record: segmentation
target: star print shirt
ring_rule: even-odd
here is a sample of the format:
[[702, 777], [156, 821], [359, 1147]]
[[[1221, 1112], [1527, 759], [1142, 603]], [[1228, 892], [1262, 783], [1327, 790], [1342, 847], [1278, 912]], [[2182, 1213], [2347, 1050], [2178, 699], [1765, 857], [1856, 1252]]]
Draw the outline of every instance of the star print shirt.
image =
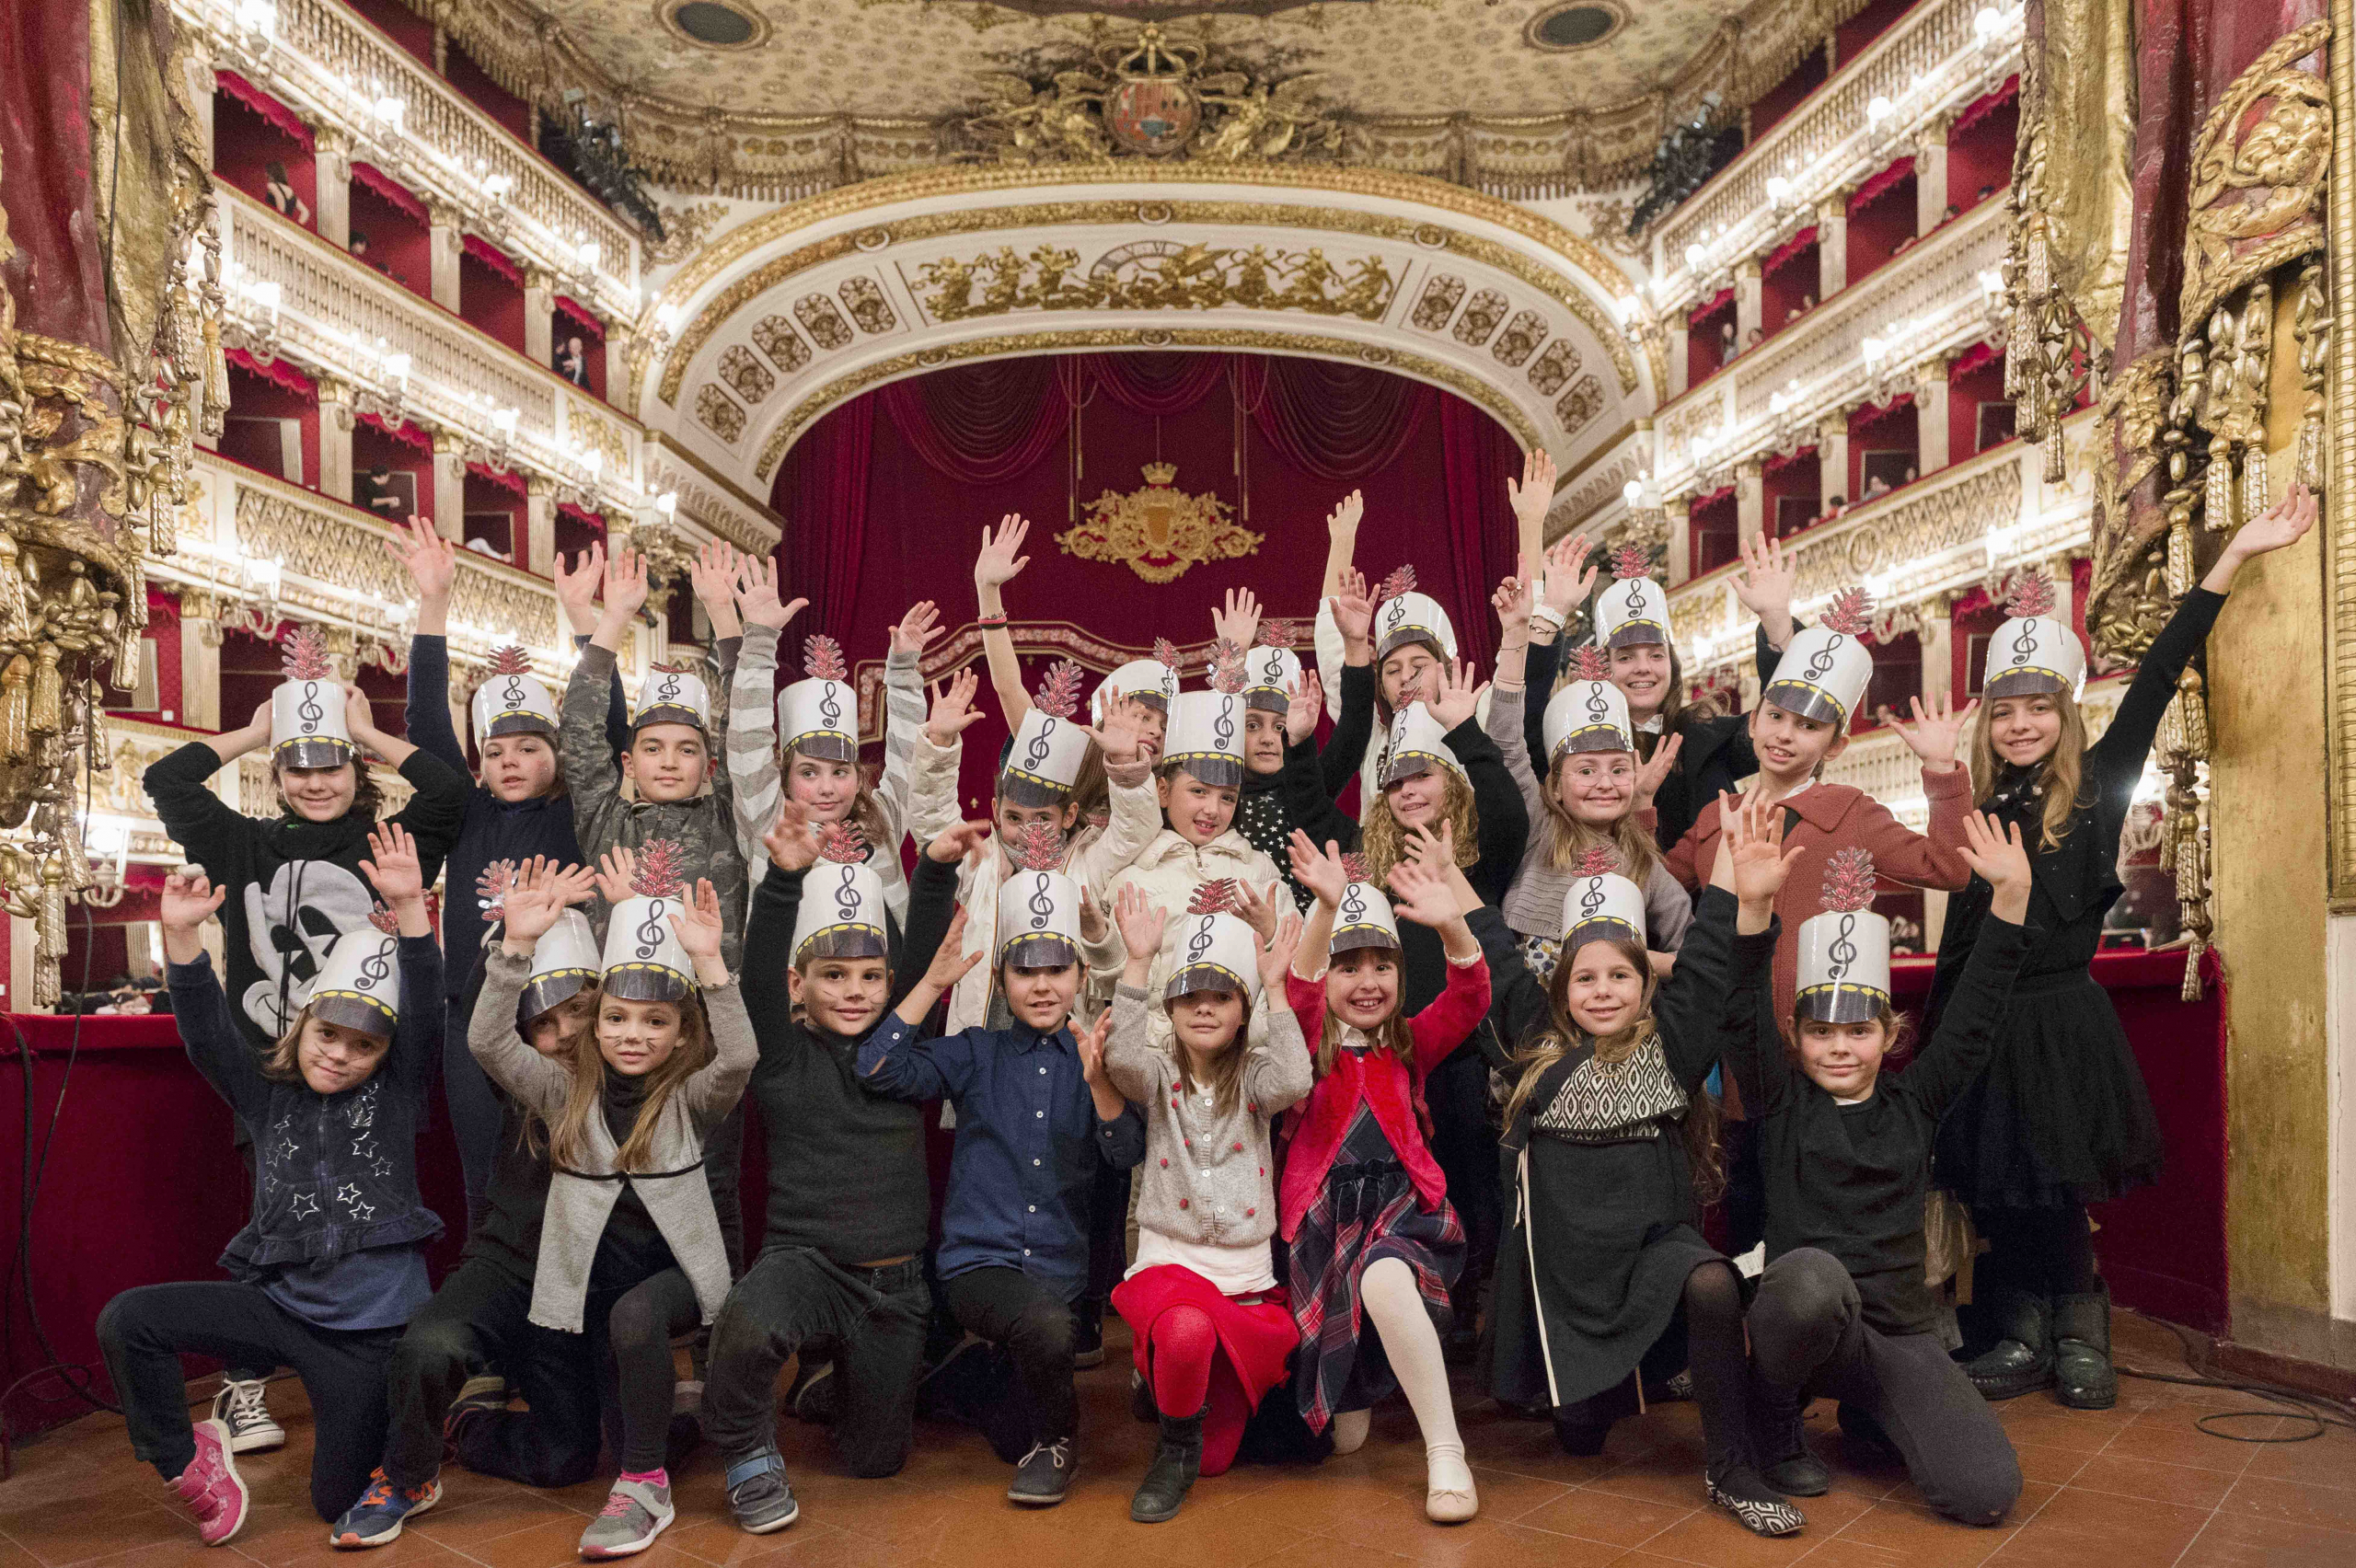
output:
[[354, 1089], [320, 1096], [299, 1079], [285, 1082], [264, 1076], [260, 1059], [246, 1043], [208, 957], [167, 966], [167, 982], [188, 1055], [248, 1130], [255, 1147], [254, 1217], [229, 1242], [218, 1261], [235, 1280], [259, 1285], [285, 1309], [321, 1327], [351, 1331], [402, 1324], [430, 1293], [419, 1246], [442, 1233], [442, 1222], [419, 1198], [413, 1153], [429, 1065], [440, 1055], [443, 1019], [441, 951], [431, 936], [398, 940], [402, 1006], [393, 1042], [375, 1074]]

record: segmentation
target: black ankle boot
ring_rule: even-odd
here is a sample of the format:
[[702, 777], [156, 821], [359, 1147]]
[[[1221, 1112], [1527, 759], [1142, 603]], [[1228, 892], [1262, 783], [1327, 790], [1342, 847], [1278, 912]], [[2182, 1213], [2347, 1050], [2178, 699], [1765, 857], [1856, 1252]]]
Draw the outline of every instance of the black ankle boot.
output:
[[1975, 1388], [1991, 1402], [2019, 1397], [2053, 1384], [2053, 1353], [2050, 1331], [2050, 1307], [2044, 1297], [2025, 1292], [2007, 1291], [1992, 1305], [2000, 1337], [1993, 1347], [1969, 1363], [1966, 1370]]
[[1574, 1457], [1594, 1457], [1601, 1453], [1612, 1424], [1611, 1421], [1566, 1415], [1558, 1412], [1551, 1417], [1558, 1445], [1565, 1454]]
[[1777, 1493], [1791, 1496], [1818, 1496], [1829, 1491], [1829, 1469], [1810, 1452], [1805, 1441], [1803, 1419], [1807, 1401], [1797, 1391], [1784, 1388], [1754, 1374], [1750, 1383], [1750, 1411], [1752, 1444], [1760, 1477]]
[[1131, 1516], [1138, 1522], [1165, 1522], [1175, 1516], [1199, 1473], [1204, 1447], [1204, 1415], [1201, 1412], [1184, 1419], [1162, 1414], [1160, 1421], [1161, 1437], [1159, 1447], [1132, 1500]]
[[2099, 1282], [2096, 1293], [2057, 1297], [2052, 1303], [2053, 1377], [2058, 1401], [2073, 1409], [2108, 1410], [2115, 1405], [2118, 1392], [2117, 1377], [2110, 1359], [2109, 1319], [2110, 1299], [2107, 1286]]

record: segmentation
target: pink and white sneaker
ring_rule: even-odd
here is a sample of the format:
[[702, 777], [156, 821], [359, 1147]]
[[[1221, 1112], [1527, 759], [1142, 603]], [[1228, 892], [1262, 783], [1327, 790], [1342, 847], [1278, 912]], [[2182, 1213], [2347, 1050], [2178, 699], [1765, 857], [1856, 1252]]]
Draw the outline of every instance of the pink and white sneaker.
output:
[[193, 1424], [196, 1457], [168, 1486], [192, 1516], [205, 1546], [226, 1544], [242, 1528], [248, 1510], [248, 1492], [233, 1461], [230, 1428], [220, 1419], [209, 1419]]

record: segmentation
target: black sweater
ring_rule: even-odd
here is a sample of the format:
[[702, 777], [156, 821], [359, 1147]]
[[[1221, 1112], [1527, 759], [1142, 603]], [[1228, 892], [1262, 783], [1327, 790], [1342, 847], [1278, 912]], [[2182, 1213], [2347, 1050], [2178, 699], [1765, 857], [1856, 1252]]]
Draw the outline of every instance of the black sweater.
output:
[[[742, 994], [760, 1051], [748, 1095], [758, 1103], [767, 1142], [769, 1189], [764, 1246], [812, 1248], [837, 1264], [852, 1265], [923, 1251], [929, 1241], [930, 1203], [921, 1106], [870, 1093], [860, 1083], [856, 1064], [861, 1041], [810, 1027], [793, 1016], [787, 978], [804, 875], [771, 870], [754, 891], [745, 932]], [[891, 1001], [895, 1007], [929, 967], [955, 911], [958, 867], [919, 855], [911, 882], [908, 924], [893, 973]]]
[[1769, 1262], [1797, 1248], [1815, 1247], [1837, 1256], [1858, 1286], [1866, 1324], [1888, 1335], [1930, 1332], [1937, 1307], [1924, 1278], [1923, 1208], [1939, 1116], [1980, 1075], [1992, 1053], [2012, 986], [2028, 944], [2025, 928], [1992, 918], [1984, 926], [1938, 1031], [1901, 1073], [1882, 1072], [1868, 1099], [1843, 1106], [1808, 1078], [1785, 1051], [1773, 1011], [1773, 964], [1777, 931], [1736, 939], [1739, 1012], [1757, 1018], [1756, 1028], [1728, 1027], [1725, 1060], [1759, 1125], [1767, 1204], [1766, 1246]]
[[[149, 767], [142, 780], [166, 829], [191, 861], [202, 864], [214, 885], [229, 891], [220, 911], [225, 940], [225, 991], [243, 1034], [257, 1050], [267, 1050], [306, 1000], [321, 963], [338, 933], [364, 927], [375, 897], [359, 871], [374, 820], [355, 811], [323, 824], [296, 818], [261, 819], [241, 815], [206, 788], [206, 781], [225, 765], [210, 744], [191, 742]], [[467, 780], [422, 747], [398, 768], [416, 791], [410, 804], [393, 817], [414, 836], [425, 883], [431, 886], [456, 836], [465, 807]]]

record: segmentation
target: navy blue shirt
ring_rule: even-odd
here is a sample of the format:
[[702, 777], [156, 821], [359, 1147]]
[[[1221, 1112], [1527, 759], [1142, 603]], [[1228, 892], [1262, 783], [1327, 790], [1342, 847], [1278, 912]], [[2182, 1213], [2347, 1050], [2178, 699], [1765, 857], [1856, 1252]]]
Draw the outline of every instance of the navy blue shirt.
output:
[[974, 1030], [928, 1041], [895, 1015], [859, 1047], [858, 1071], [871, 1091], [907, 1101], [949, 1098], [956, 1109], [956, 1131], [938, 1257], [938, 1272], [944, 1279], [984, 1267], [1016, 1267], [1072, 1300], [1084, 1288], [1089, 1272], [1088, 1195], [1098, 1164], [1124, 1170], [1140, 1163], [1145, 1154], [1145, 1124], [1134, 1105], [1111, 1121], [1100, 1121], [1069, 1028], [1045, 1036], [1019, 1025], [1003, 1031]]

